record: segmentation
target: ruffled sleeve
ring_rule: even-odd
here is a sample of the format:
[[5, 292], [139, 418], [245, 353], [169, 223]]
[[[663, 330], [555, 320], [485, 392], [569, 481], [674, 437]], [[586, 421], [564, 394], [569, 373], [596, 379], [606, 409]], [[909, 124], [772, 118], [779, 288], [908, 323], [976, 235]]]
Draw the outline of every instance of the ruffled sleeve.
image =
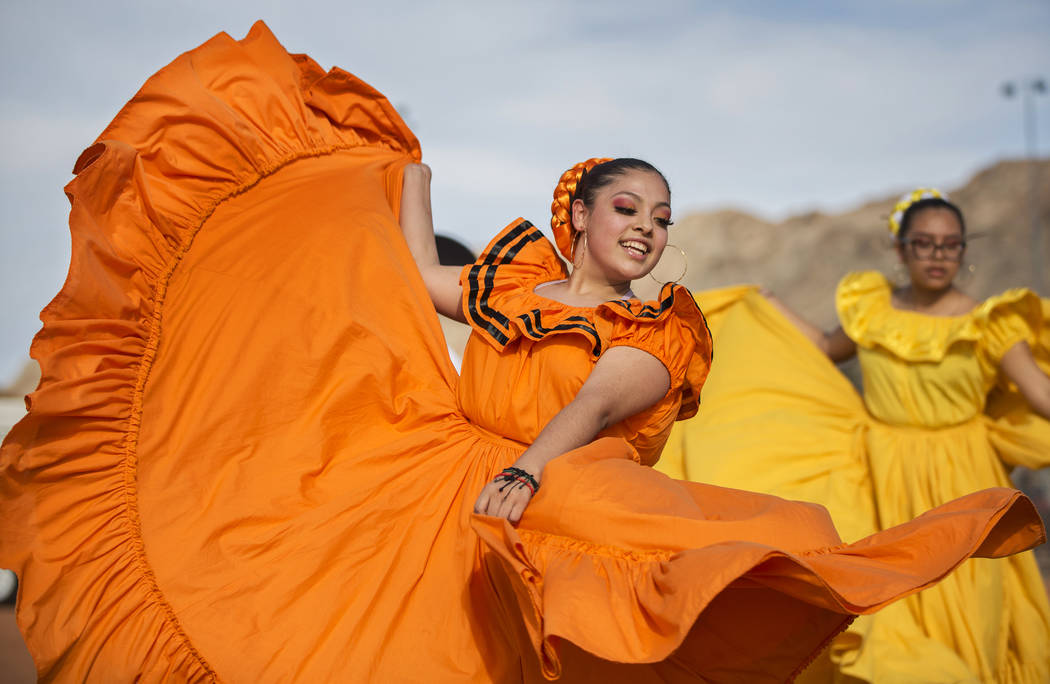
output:
[[1044, 324], [1045, 308], [1050, 311], [1050, 304], [1040, 300], [1037, 295], [1026, 289], [1014, 289], [987, 300], [974, 313], [984, 333], [978, 348], [978, 359], [986, 376], [995, 381], [985, 408], [989, 437], [1001, 459], [1008, 464], [1036, 468], [1046, 467], [1050, 462], [1050, 423], [1034, 413], [1017, 386], [998, 371], [1002, 356], [1012, 347], [1020, 342], [1028, 342], [1036, 362], [1044, 373], [1050, 372], [1050, 332]]
[[686, 419], [696, 414], [699, 406], [700, 392], [709, 372], [713, 354], [712, 338], [704, 316], [693, 297], [685, 287], [671, 283], [663, 285], [658, 301], [641, 303], [637, 300], [611, 301], [600, 306], [596, 313], [596, 326], [606, 349], [621, 346], [629, 346], [648, 352], [664, 364], [671, 377], [670, 393], [681, 393], [681, 404], [677, 419]]
[[983, 332], [980, 344], [981, 353], [989, 363], [998, 364], [1002, 357], [1011, 347], [1023, 341], [1034, 347], [1036, 343], [1037, 336], [1043, 324], [1041, 302], [1037, 295], [1029, 290], [1020, 288], [1011, 290], [987, 300], [975, 310], [974, 315]]
[[888, 281], [879, 273], [875, 271], [849, 273], [839, 282], [836, 293], [836, 307], [840, 322], [845, 332], [853, 341], [862, 346], [867, 346], [871, 343], [869, 339], [873, 329], [877, 329], [889, 306], [890, 290]]
[[522, 337], [537, 341], [551, 334], [571, 334], [584, 336], [591, 345], [593, 356], [600, 356], [604, 346], [585, 308], [568, 306], [534, 294], [536, 285], [568, 278], [567, 270], [553, 246], [532, 223], [519, 218], [502, 230], [490, 243], [474, 263], [464, 267], [460, 277], [463, 293], [462, 305], [467, 321], [481, 338], [500, 351], [514, 340]]
[[866, 349], [879, 347], [904, 360], [918, 362], [937, 362], [943, 359], [953, 345], [963, 341], [977, 342], [982, 333], [972, 316], [940, 317], [895, 309], [892, 305], [892, 289], [888, 280], [878, 271], [852, 272], [841, 280], [836, 291], [836, 308], [843, 331], [859, 346]]
[[[1011, 465], [1018, 465], [1034, 469], [1050, 466], [1050, 422], [1033, 413], [1027, 402], [1014, 383], [1001, 376], [989, 395], [986, 410], [990, 438], [1002, 460]], [[1024, 325], [1019, 321], [1003, 320], [1005, 330], [992, 333], [989, 337], [995, 336], [996, 340], [989, 345], [989, 352], [998, 351], [1004, 353], [1011, 346], [1022, 339], [1030, 342], [1036, 362], [1044, 373], [1050, 375], [1050, 327], [1044, 323], [1050, 318], [1050, 299], [1044, 299], [1040, 301], [1043, 324], [1036, 335], [1034, 342], [1023, 335]], [[1017, 303], [1005, 309], [1018, 316]], [[1031, 323], [1031, 311], [1024, 311], [1026, 322]], [[1025, 296], [1025, 310], [1029, 300]], [[1004, 319], [1011, 317], [1003, 314]]]

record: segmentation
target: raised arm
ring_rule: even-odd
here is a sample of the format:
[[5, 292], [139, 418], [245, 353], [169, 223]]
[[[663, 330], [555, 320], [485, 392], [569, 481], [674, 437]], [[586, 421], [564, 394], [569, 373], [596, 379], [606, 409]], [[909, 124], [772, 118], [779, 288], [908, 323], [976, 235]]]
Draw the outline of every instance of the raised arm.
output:
[[762, 291], [763, 296], [824, 353], [835, 363], [843, 362], [853, 357], [856, 353], [856, 344], [846, 334], [840, 325], [830, 332], [822, 330], [800, 316], [770, 292]]
[[[601, 356], [576, 397], [550, 420], [532, 444], [513, 465], [530, 473], [539, 482], [544, 467], [551, 459], [590, 442], [605, 428], [648, 408], [664, 397], [670, 386], [670, 376], [662, 361], [640, 349], [620, 346], [608, 350]], [[525, 486], [507, 486], [500, 491], [504, 483], [492, 482], [484, 487], [475, 505], [475, 512], [502, 517], [517, 523], [532, 496]]]
[[1003, 356], [1000, 362], [1000, 370], [1009, 379], [1017, 385], [1022, 395], [1033, 410], [1044, 418], [1050, 420], [1050, 378], [1038, 366], [1027, 343], [1022, 341], [1011, 347]]
[[420, 272], [432, 301], [438, 312], [455, 320], [465, 322], [461, 301], [462, 288], [459, 283], [460, 267], [440, 265], [434, 234], [430, 195], [431, 169], [425, 164], [409, 164], [404, 170], [401, 204], [400, 223], [406, 242]]

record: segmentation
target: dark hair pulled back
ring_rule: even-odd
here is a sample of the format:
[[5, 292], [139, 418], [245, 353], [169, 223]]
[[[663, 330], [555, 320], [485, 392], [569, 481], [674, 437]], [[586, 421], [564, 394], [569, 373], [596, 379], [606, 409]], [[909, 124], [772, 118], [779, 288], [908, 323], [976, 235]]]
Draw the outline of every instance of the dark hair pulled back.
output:
[[956, 205], [949, 201], [942, 198], [927, 198], [915, 202], [908, 207], [901, 218], [900, 224], [900, 228], [897, 234], [896, 239], [900, 242], [904, 241], [911, 226], [914, 217], [924, 210], [929, 209], [946, 209], [951, 211], [955, 216], [959, 222], [962, 234], [965, 238], [966, 232], [966, 225], [962, 212]]
[[653, 173], [659, 176], [670, 196], [670, 186], [665, 176], [654, 166], [646, 161], [635, 158], [617, 158], [598, 164], [582, 174], [572, 196], [572, 200], [581, 199], [588, 208], [592, 207], [595, 197], [600, 190], [610, 184], [616, 178], [625, 174], [630, 171], [641, 171]]

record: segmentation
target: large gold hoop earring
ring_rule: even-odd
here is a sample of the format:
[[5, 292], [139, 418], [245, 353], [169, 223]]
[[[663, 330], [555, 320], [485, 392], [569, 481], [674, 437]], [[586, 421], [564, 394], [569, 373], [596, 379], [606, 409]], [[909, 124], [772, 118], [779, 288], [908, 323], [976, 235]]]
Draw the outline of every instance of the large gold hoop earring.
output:
[[655, 268], [647, 274], [656, 282], [662, 284], [666, 282], [678, 283], [684, 278], [688, 270], [688, 260], [686, 252], [681, 248], [672, 244], [667, 244], [665, 247], [665, 254], [667, 248], [674, 248], [682, 255], [683, 261], [683, 268], [681, 274], [675, 279], [667, 281], [662, 281], [654, 275]]
[[570, 251], [570, 259], [574, 269], [579, 269], [582, 265], [582, 258], [580, 264], [576, 264], [576, 248], [578, 243], [582, 240], [584, 243], [584, 247], [580, 257], [584, 257], [585, 257], [586, 251], [586, 233], [583, 231], [577, 231], [574, 237]]

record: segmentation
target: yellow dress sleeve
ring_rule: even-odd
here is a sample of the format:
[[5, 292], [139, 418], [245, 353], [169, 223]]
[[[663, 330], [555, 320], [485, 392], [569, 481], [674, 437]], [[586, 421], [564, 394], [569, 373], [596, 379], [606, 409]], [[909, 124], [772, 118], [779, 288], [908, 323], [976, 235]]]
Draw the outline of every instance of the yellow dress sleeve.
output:
[[[1003, 376], [999, 376], [996, 385], [989, 394], [986, 412], [989, 437], [1001, 459], [1008, 464], [1036, 469], [1050, 466], [1050, 422], [1033, 413], [1015, 385]], [[986, 362], [996, 367], [1003, 354], [1017, 342], [1026, 341], [1030, 344], [1034, 358], [1044, 373], [1050, 374], [1050, 325], [1045, 324], [1050, 318], [1050, 299], [1040, 300], [1028, 290], [1012, 291], [991, 300], [987, 318], [987, 334], [982, 356]]]
[[1015, 289], [988, 299], [974, 312], [983, 332], [979, 346], [982, 355], [988, 363], [997, 365], [1006, 351], [1018, 343], [1023, 341], [1034, 347], [1043, 323], [1042, 301], [1028, 289]]
[[837, 287], [835, 301], [840, 323], [848, 337], [861, 346], [870, 347], [874, 342], [873, 336], [879, 332], [890, 309], [890, 285], [883, 275], [876, 271], [853, 272], [845, 276]]

